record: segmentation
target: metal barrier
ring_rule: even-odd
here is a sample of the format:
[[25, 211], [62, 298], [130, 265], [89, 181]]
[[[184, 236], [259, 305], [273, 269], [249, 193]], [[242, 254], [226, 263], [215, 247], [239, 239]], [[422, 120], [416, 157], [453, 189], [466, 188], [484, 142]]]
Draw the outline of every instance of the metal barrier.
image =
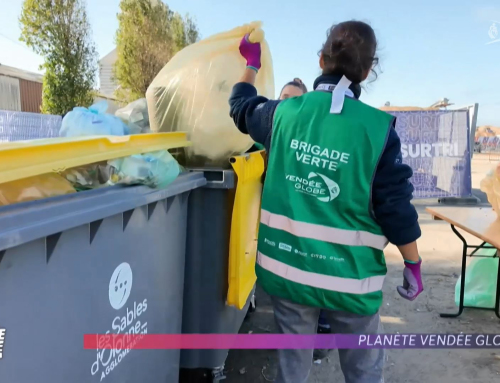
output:
[[476, 141], [475, 148], [475, 153], [482, 154], [479, 156], [476, 155], [476, 158], [481, 159], [487, 159], [490, 161], [500, 161], [500, 139], [499, 135], [494, 137], [481, 137]]
[[46, 138], [58, 137], [63, 117], [59, 116], [34, 113], [10, 111], [0, 110], [0, 142], [22, 141], [27, 140]]

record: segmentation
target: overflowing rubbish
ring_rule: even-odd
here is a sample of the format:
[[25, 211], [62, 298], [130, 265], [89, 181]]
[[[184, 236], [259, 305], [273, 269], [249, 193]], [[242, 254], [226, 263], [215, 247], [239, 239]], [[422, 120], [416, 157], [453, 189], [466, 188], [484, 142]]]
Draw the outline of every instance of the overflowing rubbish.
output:
[[87, 190], [116, 185], [144, 185], [154, 188], [164, 188], [173, 182], [183, 170], [173, 156], [166, 150], [136, 155], [71, 168], [54, 173], [49, 173], [23, 178], [8, 182], [0, 183], [0, 206], [48, 198]]
[[[166, 149], [160, 151], [143, 154], [136, 154], [129, 156], [72, 168], [65, 170], [61, 173], [77, 190], [85, 190], [114, 185], [145, 185], [155, 188], [163, 188], [175, 180], [181, 171], [177, 162]], [[116, 111], [115, 115], [105, 114], [108, 106], [106, 101], [102, 101], [92, 106], [88, 109], [79, 107], [68, 113], [63, 119], [60, 134], [63, 137], [101, 136], [120, 136], [145, 133], [149, 131], [149, 120], [146, 99], [140, 99], [129, 104], [125, 107]]]
[[120, 183], [130, 185], [137, 184], [141, 184], [156, 188], [163, 188], [175, 180], [180, 173], [181, 169], [177, 162], [168, 151], [162, 151], [160, 152], [135, 155], [107, 162], [112, 166], [117, 169], [120, 176]]
[[159, 151], [159, 152], [134, 155], [118, 159], [111, 160], [104, 162], [69, 169], [61, 173], [78, 191], [116, 185], [145, 185], [154, 188], [163, 188], [167, 186], [176, 179], [182, 170], [176, 161], [168, 151]]
[[106, 101], [101, 101], [88, 108], [80, 107], [76, 107], [64, 116], [59, 134], [62, 137], [100, 136], [102, 135], [121, 136], [130, 134], [130, 128], [119, 118], [111, 114], [107, 114], [108, 104]]
[[184, 170], [167, 150], [163, 150], [155, 152], [135, 155], [71, 168], [52, 173], [42, 174], [18, 179], [8, 182], [0, 183], [0, 206], [54, 197], [81, 191], [116, 185], [144, 185], [154, 188], [164, 188], [173, 182]]
[[63, 171], [61, 174], [67, 181], [71, 183], [76, 190], [80, 191], [99, 188], [108, 184], [113, 185], [119, 181], [119, 175], [116, 174], [116, 169], [112, 167], [106, 162], [102, 162], [89, 165], [81, 166]]
[[190, 145], [185, 133], [163, 133], [122, 136], [105, 136], [62, 138], [56, 138], [23, 142], [5, 143], [0, 145], [0, 183], [12, 181], [33, 176], [72, 168], [128, 156], [178, 148]]
[[128, 125], [131, 134], [149, 133], [150, 131], [149, 117], [147, 104], [147, 100], [144, 98], [132, 102], [123, 108], [120, 109], [115, 112], [115, 116], [121, 119], [124, 123]]
[[17, 203], [26, 202], [63, 195], [74, 193], [77, 192], [68, 181], [60, 175], [53, 173], [45, 174], [0, 184], [0, 206], [10, 205]]
[[490, 170], [480, 184], [480, 188], [487, 196], [488, 201], [496, 212], [500, 218], [500, 162], [495, 167]]
[[183, 164], [191, 167], [206, 166], [230, 167], [228, 161], [230, 157], [247, 151], [254, 143], [250, 137], [238, 131], [229, 115], [229, 106], [228, 101], [233, 85], [239, 81], [244, 71], [245, 63], [239, 52], [239, 43], [244, 35], [254, 33], [261, 43], [262, 55], [261, 60], [262, 66], [257, 77], [255, 85], [259, 94], [270, 98], [274, 98], [274, 84], [272, 60], [268, 44], [264, 39], [260, 22], [255, 22], [210, 37], [187, 47], [175, 55], [159, 73], [149, 87], [146, 94], [151, 130], [155, 132], [171, 132], [180, 131], [187, 132], [193, 145], [185, 150]]

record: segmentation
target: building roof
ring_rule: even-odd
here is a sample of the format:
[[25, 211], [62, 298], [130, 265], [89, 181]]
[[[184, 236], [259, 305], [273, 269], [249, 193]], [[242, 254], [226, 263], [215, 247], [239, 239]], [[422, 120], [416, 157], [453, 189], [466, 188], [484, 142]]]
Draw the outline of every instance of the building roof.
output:
[[39, 83], [43, 83], [43, 75], [41, 74], [35, 73], [12, 67], [0, 64], [0, 75], [17, 78]]
[[104, 56], [99, 60], [99, 62], [101, 65], [105, 64], [112, 65], [117, 59], [117, 52], [116, 48]]
[[431, 111], [440, 110], [440, 108], [445, 108], [449, 106], [454, 105], [453, 103], [449, 103], [449, 99], [444, 98], [428, 107], [405, 106], [391, 106], [390, 102], [386, 102], [384, 106], [379, 108], [380, 109], [387, 112], [394, 111]]
[[405, 107], [387, 106], [384, 106], [379, 108], [379, 109], [387, 112], [394, 111], [424, 111], [439, 110], [439, 108], [429, 107], [430, 108], [414, 107]]
[[500, 127], [489, 126], [487, 125], [485, 126], [481, 126], [477, 127], [475, 134], [476, 138], [481, 137], [494, 137], [500, 135]]

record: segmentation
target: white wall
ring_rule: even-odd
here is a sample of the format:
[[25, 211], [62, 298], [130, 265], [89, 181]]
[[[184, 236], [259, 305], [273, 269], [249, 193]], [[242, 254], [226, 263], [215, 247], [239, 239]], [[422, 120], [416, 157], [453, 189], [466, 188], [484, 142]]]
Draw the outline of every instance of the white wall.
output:
[[19, 79], [6, 76], [0, 75], [0, 110], [21, 111], [21, 101]]
[[99, 76], [100, 86], [100, 93], [106, 96], [112, 97], [117, 87], [116, 83], [113, 80], [113, 66], [116, 61], [117, 57], [116, 49], [107, 55], [102, 58], [99, 63], [100, 65], [100, 72]]

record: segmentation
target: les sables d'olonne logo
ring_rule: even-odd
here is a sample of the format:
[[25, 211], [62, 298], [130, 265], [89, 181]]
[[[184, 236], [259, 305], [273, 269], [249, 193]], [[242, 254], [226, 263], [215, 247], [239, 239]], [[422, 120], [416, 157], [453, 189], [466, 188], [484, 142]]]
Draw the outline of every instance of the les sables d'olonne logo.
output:
[[6, 329], [0, 328], [0, 359], [4, 358], [3, 357], [3, 350], [5, 337], [6, 331]]
[[126, 303], [130, 295], [133, 280], [131, 267], [127, 262], [123, 262], [115, 269], [111, 277], [109, 285], [109, 300], [112, 307], [116, 310], [121, 309]]
[[296, 191], [315, 197], [320, 201], [327, 203], [332, 201], [337, 198], [340, 193], [340, 186], [334, 181], [322, 174], [314, 172], [310, 172], [307, 178], [301, 178], [297, 176], [290, 175], [286, 175], [287, 180], [294, 183]]
[[[111, 322], [111, 330], [106, 331], [104, 336], [98, 342], [104, 346], [96, 349], [96, 356], [90, 368], [92, 376], [100, 376], [100, 383], [115, 370], [122, 361], [142, 338], [133, 338], [115, 341], [112, 336], [114, 334], [121, 334], [140, 335], [147, 334], [147, 321], [144, 320], [144, 313], [146, 313], [148, 308], [148, 303], [146, 298], [139, 302], [135, 301], [126, 306], [131, 294], [133, 275], [130, 263], [124, 262], [114, 269], [109, 283], [108, 296], [111, 307], [117, 311], [121, 310], [120, 314], [117, 312]], [[110, 348], [112, 344], [117, 346]]]

